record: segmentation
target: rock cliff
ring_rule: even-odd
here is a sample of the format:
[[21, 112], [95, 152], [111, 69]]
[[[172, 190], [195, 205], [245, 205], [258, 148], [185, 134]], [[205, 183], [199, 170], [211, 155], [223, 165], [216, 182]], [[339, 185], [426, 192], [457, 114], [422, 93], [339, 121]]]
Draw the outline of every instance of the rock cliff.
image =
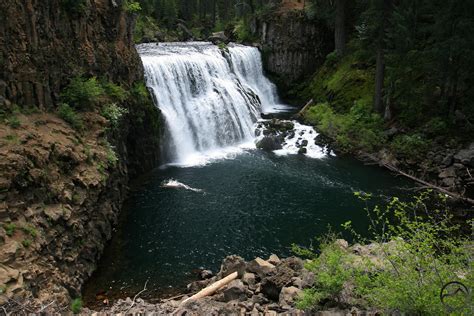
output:
[[[0, 2], [0, 110], [0, 292], [0, 304], [12, 312], [37, 312], [48, 303], [49, 312], [68, 310], [70, 298], [79, 297], [82, 284], [92, 272], [111, 233], [126, 194], [129, 179], [158, 165], [159, 155], [160, 116], [146, 90], [135, 94], [131, 92], [143, 79], [143, 67], [131, 39], [135, 17], [124, 9], [122, 0], [8, 0]], [[81, 131], [76, 130], [56, 115], [56, 109], [61, 100], [61, 93], [73, 77], [80, 75], [86, 77], [94, 76], [115, 84], [131, 93], [119, 106], [128, 110], [115, 129], [100, 113], [100, 109], [92, 105], [88, 112], [80, 112], [85, 128]]]
[[332, 34], [323, 24], [317, 21], [308, 19], [302, 10], [292, 10], [294, 11], [276, 12], [268, 16], [263, 17], [254, 21], [253, 26], [253, 32], [259, 38], [263, 55], [264, 68], [272, 77], [279, 86], [281, 91], [286, 91], [296, 84], [313, 74], [324, 61], [327, 54], [332, 51], [333, 47]]

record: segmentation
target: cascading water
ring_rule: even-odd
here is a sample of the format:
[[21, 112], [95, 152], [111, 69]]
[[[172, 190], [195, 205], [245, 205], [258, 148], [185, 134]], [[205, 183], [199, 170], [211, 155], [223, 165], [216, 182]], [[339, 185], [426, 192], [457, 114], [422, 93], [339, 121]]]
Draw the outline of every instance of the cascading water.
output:
[[285, 106], [279, 104], [275, 86], [263, 75], [260, 53], [256, 48], [232, 44], [224, 51], [209, 43], [194, 42], [190, 43], [157, 43], [139, 45], [138, 49], [144, 66], [147, 85], [152, 91], [156, 102], [165, 118], [170, 140], [168, 151], [172, 163], [190, 165], [201, 162], [206, 156], [224, 153], [237, 145], [253, 143], [254, 135], [254, 124], [260, 117], [260, 112], [283, 110]]

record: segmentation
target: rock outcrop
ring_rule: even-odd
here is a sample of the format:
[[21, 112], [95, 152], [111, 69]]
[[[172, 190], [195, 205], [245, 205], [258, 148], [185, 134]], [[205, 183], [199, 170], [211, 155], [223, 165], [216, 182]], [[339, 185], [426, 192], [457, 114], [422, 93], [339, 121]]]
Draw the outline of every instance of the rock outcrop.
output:
[[158, 165], [159, 149], [160, 117], [146, 90], [139, 92], [140, 98], [129, 98], [119, 106], [128, 110], [118, 128], [112, 128], [94, 105], [81, 115], [86, 128], [79, 133], [53, 113], [60, 102], [60, 93], [73, 76], [96, 76], [119, 85], [126, 91], [132, 91], [138, 82], [143, 82], [143, 68], [131, 38], [135, 17], [124, 10], [123, 0], [8, 0], [0, 2], [0, 109], [0, 292], [0, 302], [9, 312], [36, 312], [48, 304], [47, 312], [68, 310], [70, 299], [80, 296], [81, 286], [94, 269], [107, 240], [111, 237], [112, 229], [126, 195], [130, 178]]
[[323, 23], [313, 20], [308, 19], [302, 10], [293, 10], [295, 11], [277, 12], [258, 20], [253, 23], [253, 32], [259, 39], [261, 46], [264, 68], [281, 88], [280, 90], [284, 91], [293, 85], [310, 76], [324, 63], [326, 55], [332, 51], [332, 34]]

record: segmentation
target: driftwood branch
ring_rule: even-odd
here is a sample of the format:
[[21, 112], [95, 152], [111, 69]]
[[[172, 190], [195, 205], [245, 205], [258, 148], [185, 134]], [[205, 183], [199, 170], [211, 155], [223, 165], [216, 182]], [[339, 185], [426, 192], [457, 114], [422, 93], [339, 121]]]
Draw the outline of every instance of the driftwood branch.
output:
[[134, 305], [135, 303], [135, 301], [139, 295], [147, 290], [147, 289], [146, 285], [147, 287], [148, 279], [145, 283], [144, 288], [139, 292], [135, 295], [130, 306], [125, 313], [126, 315]]
[[[404, 172], [392, 165], [387, 163], [378, 163], [382, 166], [383, 166], [391, 171], [403, 176], [423, 185], [427, 188], [430, 188], [442, 193], [443, 193], [455, 199], [457, 199], [468, 203], [474, 205], [474, 200], [470, 198], [461, 195], [447, 190], [441, 187], [428, 182], [423, 180]], [[366, 155], [372, 160], [377, 161], [374, 156], [370, 155]]]
[[194, 295], [184, 300], [181, 304], [182, 305], [189, 301], [194, 300], [208, 296], [213, 294], [222, 287], [226, 285], [237, 278], [238, 276], [238, 272], [234, 272], [222, 279], [214, 283], [203, 289]]

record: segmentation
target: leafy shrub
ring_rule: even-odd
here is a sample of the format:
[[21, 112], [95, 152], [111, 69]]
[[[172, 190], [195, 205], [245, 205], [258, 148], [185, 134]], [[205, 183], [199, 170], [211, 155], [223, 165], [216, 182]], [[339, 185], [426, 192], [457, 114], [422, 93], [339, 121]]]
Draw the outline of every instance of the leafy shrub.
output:
[[107, 119], [113, 127], [117, 127], [120, 121], [123, 116], [124, 115], [128, 113], [128, 110], [119, 106], [115, 103], [112, 103], [102, 107], [101, 111], [101, 115]]
[[341, 150], [346, 151], [353, 151], [357, 149], [362, 149], [371, 151], [376, 149], [385, 142], [385, 137], [382, 132], [383, 130], [383, 120], [379, 115], [372, 112], [368, 103], [361, 100], [355, 102], [348, 114], [341, 114], [335, 113], [328, 103], [321, 103], [310, 108], [305, 114], [305, 120], [312, 124], [317, 126], [318, 130], [324, 134], [336, 140]]
[[7, 235], [11, 237], [12, 236], [13, 236], [16, 230], [16, 225], [14, 223], [10, 223], [8, 224], [4, 224], [4, 228], [6, 232]]
[[30, 235], [31, 237], [36, 238], [37, 234], [38, 234], [36, 229], [32, 226], [26, 225], [27, 226], [23, 226], [22, 229], [25, 233]]
[[106, 157], [108, 165], [111, 167], [115, 167], [118, 161], [118, 158], [116, 153], [110, 144], [109, 146], [108, 144], [107, 149], [107, 153]]
[[448, 125], [445, 120], [439, 117], [435, 117], [431, 119], [423, 126], [423, 132], [424, 132], [429, 135], [436, 136], [443, 134], [446, 134], [448, 129]]
[[431, 142], [424, 135], [417, 133], [409, 135], [400, 135], [396, 136], [391, 144], [391, 148], [398, 154], [402, 155], [408, 158], [417, 158], [423, 155], [428, 151], [431, 146]]
[[16, 129], [20, 127], [21, 125], [21, 123], [17, 116], [13, 115], [7, 119], [8, 125], [12, 128]]
[[127, 91], [120, 86], [115, 84], [112, 82], [104, 80], [101, 83], [105, 93], [110, 99], [114, 101], [121, 102], [125, 101], [128, 97], [128, 95]]
[[126, 12], [133, 13], [137, 13], [141, 11], [142, 9], [140, 3], [136, 1], [126, 0], [123, 3], [123, 7]]
[[[459, 225], [454, 224], [446, 208], [446, 197], [438, 196], [440, 203], [432, 205], [429, 211], [427, 203], [433, 201], [433, 193], [428, 191], [417, 196], [410, 202], [403, 202], [394, 197], [385, 207], [365, 208], [370, 223], [369, 232], [371, 236], [363, 239], [355, 231], [355, 236], [362, 244], [373, 240], [379, 243], [378, 260], [372, 261], [367, 258], [355, 258], [351, 252], [341, 248], [333, 242], [321, 244], [321, 254], [309, 262], [306, 267], [315, 273], [315, 286], [309, 290], [305, 290], [298, 303], [299, 308], [310, 309], [326, 300], [336, 301], [344, 285], [350, 283], [353, 287], [353, 297], [361, 307], [376, 307], [386, 312], [397, 310], [403, 314], [414, 315], [440, 315], [449, 313], [440, 300], [440, 291], [447, 282], [460, 281], [469, 288], [474, 287], [474, 276], [472, 272], [472, 260], [469, 249], [473, 245], [467, 236], [462, 235]], [[454, 300], [450, 304], [459, 304], [456, 313], [468, 315], [472, 311], [468, 301], [462, 302]], [[370, 195], [357, 193], [362, 200], [370, 200]], [[344, 227], [353, 232], [350, 223], [345, 223]]]
[[81, 311], [82, 307], [82, 299], [80, 298], [75, 298], [71, 303], [71, 309], [74, 314], [78, 314]]
[[82, 130], [84, 127], [83, 122], [79, 115], [67, 104], [64, 103], [59, 106], [58, 111], [58, 115], [65, 121], [71, 125], [74, 129], [78, 130]]
[[61, 94], [62, 101], [68, 104], [77, 109], [83, 110], [92, 108], [99, 100], [102, 95], [104, 94], [104, 90], [95, 77], [87, 79], [80, 76], [75, 76]]
[[26, 248], [27, 248], [31, 245], [32, 241], [28, 239], [25, 239], [22, 241], [22, 245]]

